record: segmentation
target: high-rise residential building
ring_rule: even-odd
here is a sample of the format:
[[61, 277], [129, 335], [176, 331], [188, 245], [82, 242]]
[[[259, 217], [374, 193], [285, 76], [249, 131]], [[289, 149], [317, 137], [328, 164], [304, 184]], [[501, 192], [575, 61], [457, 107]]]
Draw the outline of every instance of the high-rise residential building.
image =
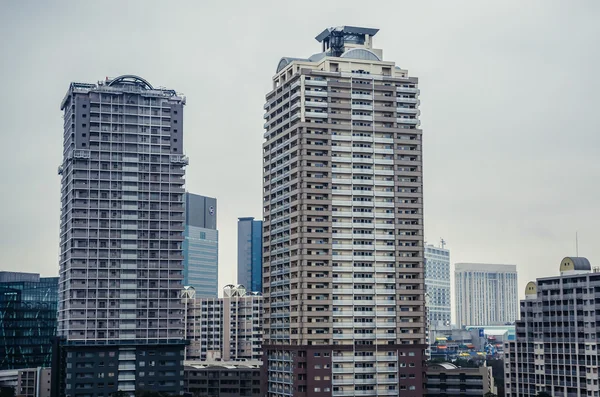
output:
[[383, 60], [382, 50], [373, 48], [373, 38], [378, 29], [344, 26], [326, 29], [316, 37], [323, 51], [308, 58], [281, 58], [273, 78], [273, 88], [266, 96], [265, 130], [263, 148], [264, 192], [263, 287], [265, 304], [264, 339], [265, 361], [263, 379], [268, 385], [268, 396], [334, 395], [339, 396], [422, 396], [425, 338], [423, 241], [422, 132], [419, 128], [418, 80], [393, 62]]
[[60, 265], [58, 335], [61, 339], [53, 368], [53, 384], [62, 396], [107, 396], [120, 390], [133, 396], [133, 391], [150, 390], [168, 393], [182, 392], [184, 341], [183, 306], [178, 295], [183, 287], [184, 169], [188, 162], [183, 149], [183, 110], [186, 100], [172, 89], [156, 88], [138, 76], [126, 75], [93, 84], [71, 83], [61, 104], [64, 122], [64, 157], [59, 169], [61, 181]]
[[209, 298], [197, 297], [192, 287], [186, 287], [182, 292], [182, 301], [186, 310], [185, 322], [186, 324], [185, 335], [190, 344], [186, 348], [186, 360], [207, 362], [218, 361], [262, 361], [263, 298], [259, 293], [247, 291], [243, 286], [226, 285], [223, 290], [223, 298]]
[[36, 367], [51, 367], [51, 358], [52, 342], [56, 334], [57, 320], [58, 290], [58, 277], [41, 277], [37, 273], [0, 272], [0, 370], [11, 370]]
[[252, 217], [238, 218], [238, 283], [244, 286], [249, 290], [255, 292], [262, 292], [262, 258], [263, 252], [262, 248], [263, 222]]
[[510, 323], [514, 322], [518, 317], [517, 271], [515, 265], [472, 263], [455, 263], [455, 289], [457, 320], [458, 326], [479, 325], [494, 325]]
[[190, 193], [185, 193], [185, 239], [183, 244], [184, 266], [184, 285], [194, 287], [197, 296], [217, 298], [218, 294], [218, 241], [217, 218], [217, 199]]
[[542, 391], [553, 397], [588, 396], [598, 396], [600, 392], [599, 378], [600, 350], [597, 345], [600, 334], [600, 324], [597, 320], [600, 312], [600, 273], [598, 268], [592, 268], [589, 261], [582, 257], [565, 257], [559, 265], [560, 275], [551, 277], [539, 278], [534, 282], [528, 282], [525, 291], [525, 299], [520, 301], [520, 318], [516, 323], [516, 340], [505, 342], [505, 389], [507, 397], [530, 397], [539, 396]]
[[437, 247], [427, 244], [424, 249], [425, 259], [425, 288], [427, 296], [427, 314], [429, 327], [434, 329], [440, 326], [449, 326], [451, 323], [451, 305], [450, 282], [450, 251], [445, 248]]

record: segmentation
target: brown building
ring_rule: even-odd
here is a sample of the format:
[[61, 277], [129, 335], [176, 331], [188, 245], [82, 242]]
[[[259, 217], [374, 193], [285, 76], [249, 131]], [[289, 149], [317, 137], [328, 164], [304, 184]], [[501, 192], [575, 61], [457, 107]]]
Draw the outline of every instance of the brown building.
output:
[[422, 132], [419, 128], [418, 80], [392, 62], [383, 60], [382, 50], [372, 48], [372, 40], [378, 29], [344, 26], [325, 30], [315, 38], [322, 43], [322, 52], [306, 59], [282, 58], [273, 79], [273, 90], [266, 95], [264, 158], [263, 288], [265, 309], [263, 382], [271, 396], [422, 396], [424, 377], [425, 322], [423, 264]]

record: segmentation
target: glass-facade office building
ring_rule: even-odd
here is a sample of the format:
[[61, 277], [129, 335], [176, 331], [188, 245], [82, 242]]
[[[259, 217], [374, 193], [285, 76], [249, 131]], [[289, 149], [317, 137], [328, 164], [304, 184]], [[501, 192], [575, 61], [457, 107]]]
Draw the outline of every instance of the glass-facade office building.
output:
[[0, 370], [6, 370], [39, 367], [49, 367], [51, 363], [51, 352], [52, 340], [56, 333], [57, 319], [58, 285], [58, 277], [41, 278], [39, 274], [11, 272], [0, 272]]
[[194, 287], [197, 297], [218, 297], [218, 241], [217, 218], [217, 199], [190, 193], [185, 193], [185, 227], [183, 248], [184, 256], [184, 285]]
[[262, 234], [263, 222], [260, 220], [256, 220], [252, 217], [238, 218], [238, 284], [244, 285], [247, 289], [253, 292], [262, 292]]

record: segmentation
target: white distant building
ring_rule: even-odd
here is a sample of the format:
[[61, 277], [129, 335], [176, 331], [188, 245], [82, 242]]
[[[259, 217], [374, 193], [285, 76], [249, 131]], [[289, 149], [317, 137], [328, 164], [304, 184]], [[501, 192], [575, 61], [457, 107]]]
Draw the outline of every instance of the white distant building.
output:
[[427, 297], [427, 315], [428, 323], [430, 328], [436, 328], [440, 326], [449, 326], [451, 322], [450, 272], [450, 250], [427, 244], [425, 247], [425, 285]]
[[456, 263], [455, 268], [455, 289], [457, 317], [458, 326], [474, 325], [492, 325], [513, 322], [518, 318], [517, 274], [515, 265], [472, 263]]

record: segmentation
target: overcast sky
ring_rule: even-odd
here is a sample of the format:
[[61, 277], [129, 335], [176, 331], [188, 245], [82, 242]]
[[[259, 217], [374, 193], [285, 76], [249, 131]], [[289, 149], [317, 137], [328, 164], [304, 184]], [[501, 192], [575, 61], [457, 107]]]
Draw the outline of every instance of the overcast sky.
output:
[[564, 256], [575, 255], [575, 232], [579, 232], [579, 252], [600, 267], [600, 44], [600, 1], [469, 1], [251, 1], [151, 2], [153, 1], [84, 1], [74, 2], [6, 1], [0, 3], [0, 75], [3, 79], [0, 100], [0, 130], [3, 144], [0, 249], [1, 269], [57, 274], [58, 264], [60, 181], [56, 171], [62, 156], [62, 121], [59, 105], [71, 81], [90, 82], [123, 74], [137, 74], [154, 85], [172, 88], [187, 95], [184, 148], [190, 160], [186, 178], [188, 191], [217, 197], [220, 238], [220, 285], [235, 282], [237, 218], [243, 216], [261, 217], [261, 153], [264, 97], [281, 56], [306, 57], [321, 50], [314, 37], [328, 26], [345, 25], [379, 28], [374, 47], [384, 49], [384, 60], [392, 60], [420, 79], [424, 149], [425, 233], [428, 241], [437, 244], [442, 236], [451, 250], [452, 262], [516, 263], [521, 291], [530, 279], [558, 274], [558, 264]]

